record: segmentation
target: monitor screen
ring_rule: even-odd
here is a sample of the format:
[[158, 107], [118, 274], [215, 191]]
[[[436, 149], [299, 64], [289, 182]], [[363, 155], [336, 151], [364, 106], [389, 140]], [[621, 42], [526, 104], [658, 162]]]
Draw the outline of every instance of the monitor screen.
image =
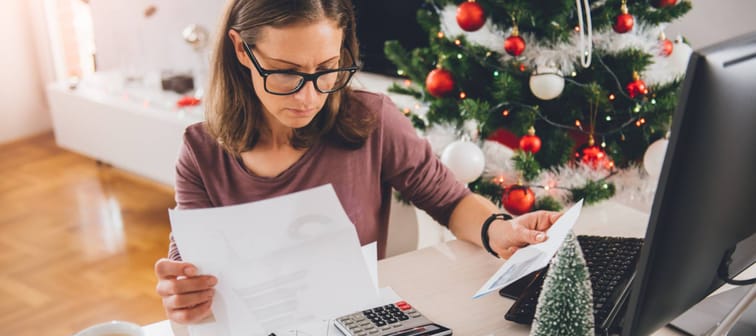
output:
[[727, 269], [730, 278], [756, 262], [756, 245], [750, 237], [756, 234], [756, 32], [693, 52], [691, 57], [676, 111], [673, 116], [670, 140], [650, 217], [644, 245], [642, 249], [625, 316], [622, 322], [622, 335], [647, 335], [662, 327], [725, 283], [717, 273], [724, 256], [732, 253], [733, 257]]

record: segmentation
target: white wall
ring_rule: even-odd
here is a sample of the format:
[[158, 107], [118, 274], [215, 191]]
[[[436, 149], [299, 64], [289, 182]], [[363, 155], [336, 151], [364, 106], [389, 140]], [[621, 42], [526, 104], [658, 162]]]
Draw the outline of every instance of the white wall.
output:
[[[211, 31], [210, 38], [214, 37], [216, 28], [225, 0], [109, 0], [105, 1], [90, 1], [92, 10], [97, 58], [97, 69], [102, 70], [130, 67], [137, 71], [184, 70], [193, 69], [198, 59], [192, 48], [182, 39], [182, 30], [189, 24], [199, 24]], [[144, 11], [150, 4], [157, 7], [156, 13], [147, 19], [144, 15]]]
[[[169, 68], [192, 68], [195, 61], [191, 48], [182, 41], [181, 32], [186, 25], [193, 23], [204, 25], [214, 33], [225, 0], [110, 0], [108, 1], [90, 1], [93, 12], [98, 59], [98, 68], [105, 70], [131, 65], [138, 69], [149, 71], [154, 71]], [[692, 0], [693, 9], [681, 19], [670, 24], [667, 29], [667, 35], [672, 38], [680, 33], [691, 41], [692, 47], [697, 48], [734, 36], [751, 31], [756, 31], [756, 21], [752, 18], [756, 10], [756, 0]], [[144, 19], [143, 10], [150, 4], [157, 5], [158, 11], [152, 18]]]
[[48, 64], [39, 64], [38, 45], [41, 38], [38, 26], [32, 24], [31, 16], [32, 8], [36, 10], [39, 3], [35, 1], [17, 0], [3, 0], [0, 4], [0, 41], [2, 41], [2, 57], [0, 57], [0, 144], [42, 132], [51, 128], [51, 119], [48, 113], [43, 88], [43, 77], [49, 69]]
[[754, 16], [756, 12], [756, 1], [752, 0], [692, 0], [693, 9], [679, 20], [671, 23], [666, 29], [666, 33], [669, 38], [673, 38], [679, 34], [687, 38], [694, 49], [696, 49], [746, 33], [756, 31], [756, 20]]

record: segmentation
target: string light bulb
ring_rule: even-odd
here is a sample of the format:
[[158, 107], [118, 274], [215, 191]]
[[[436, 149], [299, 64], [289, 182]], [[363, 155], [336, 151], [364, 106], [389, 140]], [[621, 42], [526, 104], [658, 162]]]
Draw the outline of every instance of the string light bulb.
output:
[[467, 96], [465, 92], [463, 90], [461, 93], [460, 91], [459, 98], [461, 99], [465, 99]]
[[440, 39], [444, 38], [444, 33], [440, 31], [437, 33], [437, 37]]
[[502, 115], [505, 117], [508, 117], [510, 113], [511, 112], [507, 109], [505, 109], [502, 111]]

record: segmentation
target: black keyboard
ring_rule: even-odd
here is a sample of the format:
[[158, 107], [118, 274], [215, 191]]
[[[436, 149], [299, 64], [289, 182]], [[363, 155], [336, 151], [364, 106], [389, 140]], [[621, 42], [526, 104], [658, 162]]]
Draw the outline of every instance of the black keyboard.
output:
[[[612, 323], [624, 307], [624, 303], [627, 297], [637, 261], [644, 239], [634, 238], [590, 236], [578, 236], [578, 240], [584, 255], [590, 273], [593, 293], [595, 326], [597, 331], [604, 332], [609, 331], [614, 333], [617, 329], [616, 323]], [[505, 315], [506, 319], [517, 323], [528, 324], [532, 323], [535, 313], [538, 300], [548, 267], [528, 275], [500, 291], [501, 296], [517, 299]]]

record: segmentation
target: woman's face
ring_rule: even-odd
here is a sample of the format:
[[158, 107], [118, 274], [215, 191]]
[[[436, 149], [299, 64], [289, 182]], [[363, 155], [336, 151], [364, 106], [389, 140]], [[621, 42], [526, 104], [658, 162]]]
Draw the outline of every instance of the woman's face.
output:
[[[262, 28], [259, 39], [254, 45], [250, 45], [251, 51], [261, 67], [266, 70], [292, 70], [305, 73], [314, 73], [319, 71], [338, 68], [342, 43], [342, 30], [332, 20], [324, 19], [316, 22], [300, 24], [280, 28], [268, 27]], [[300, 128], [309, 124], [325, 104], [328, 94], [321, 93], [316, 90], [312, 81], [307, 82], [300, 90], [293, 94], [281, 96], [266, 92], [263, 78], [252, 63], [243, 46], [242, 40], [238, 33], [232, 30], [228, 33], [234, 41], [237, 57], [250, 70], [255, 92], [262, 103], [267, 123], [272, 131]]]

